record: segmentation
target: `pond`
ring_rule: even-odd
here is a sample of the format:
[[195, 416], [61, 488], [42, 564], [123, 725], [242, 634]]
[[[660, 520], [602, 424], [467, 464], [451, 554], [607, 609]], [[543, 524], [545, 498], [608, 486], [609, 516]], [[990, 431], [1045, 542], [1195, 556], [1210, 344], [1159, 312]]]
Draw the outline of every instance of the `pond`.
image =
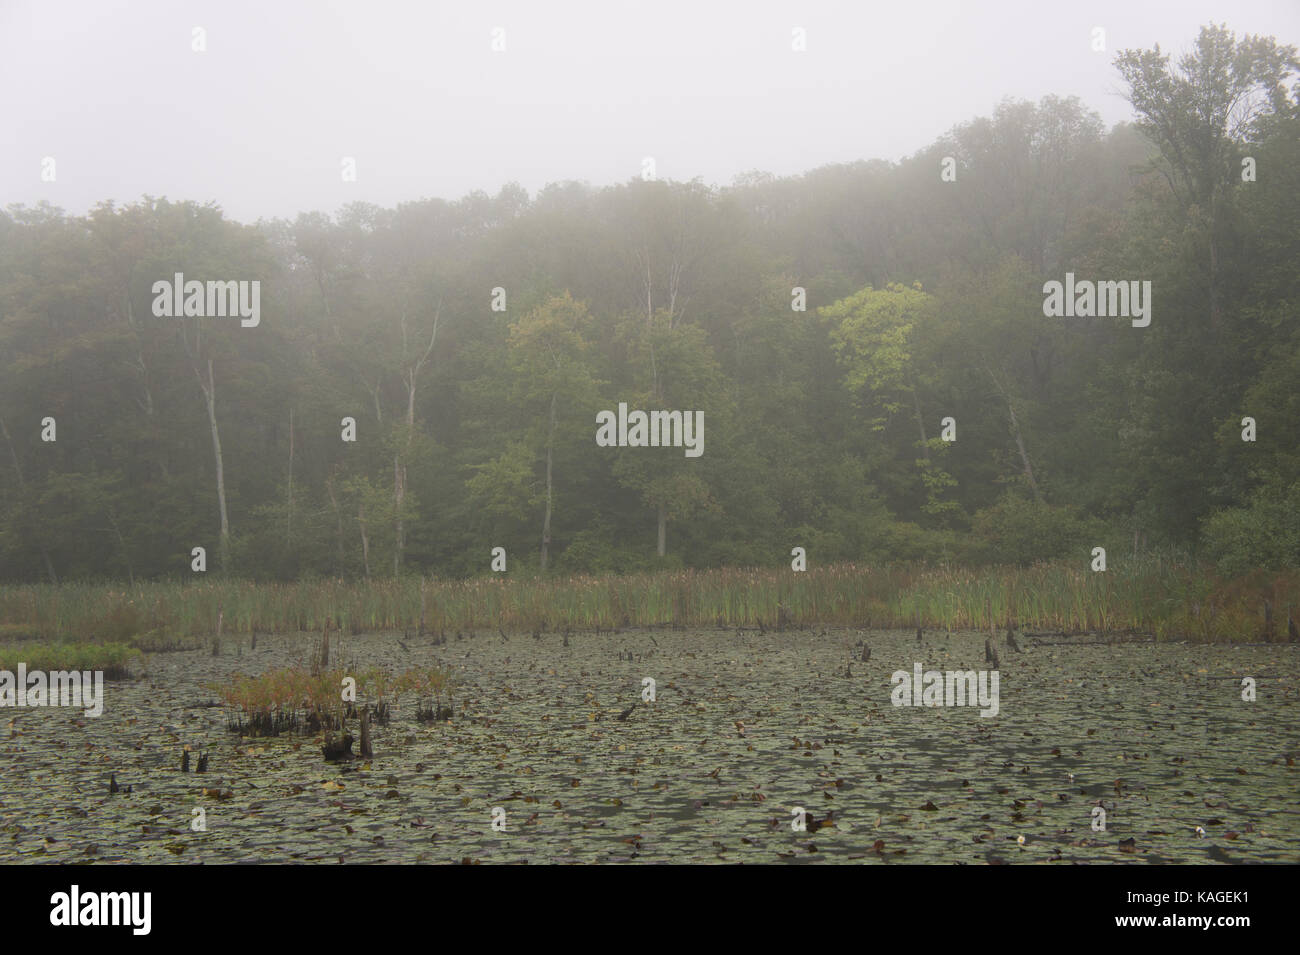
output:
[[[893, 672], [985, 670], [985, 633], [926, 633], [811, 629], [797, 632], [655, 631], [570, 635], [477, 633], [434, 646], [431, 639], [388, 633], [345, 637], [334, 660], [352, 668], [451, 665], [459, 681], [450, 721], [416, 722], [414, 700], [402, 699], [389, 723], [373, 728], [373, 760], [326, 764], [319, 734], [244, 739], [232, 732], [210, 686], [234, 674], [307, 663], [315, 637], [302, 634], [224, 640], [220, 657], [199, 650], [154, 654], [139, 680], [108, 683], [102, 717], [64, 708], [0, 709], [0, 862], [641, 863], [1156, 863], [1300, 862], [1300, 647], [1021, 641], [1019, 654], [999, 640], [998, 713], [983, 717], [978, 706], [894, 706]], [[207, 773], [180, 771], [185, 746], [209, 756]], [[1256, 700], [1243, 701], [1242, 678], [1256, 679]], [[641, 702], [645, 677], [654, 680], [655, 701]], [[129, 790], [110, 794], [110, 775]]]

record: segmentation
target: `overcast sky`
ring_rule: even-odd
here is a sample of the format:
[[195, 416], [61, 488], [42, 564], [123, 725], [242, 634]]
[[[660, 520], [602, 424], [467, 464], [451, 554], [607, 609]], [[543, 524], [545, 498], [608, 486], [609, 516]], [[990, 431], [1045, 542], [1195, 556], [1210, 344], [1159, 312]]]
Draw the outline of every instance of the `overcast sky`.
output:
[[[1077, 95], [1109, 124], [1130, 118], [1111, 59], [1125, 46], [1187, 50], [1202, 23], [1225, 22], [1238, 33], [1264, 33], [1300, 45], [1300, 0], [1187, 0], [1062, 3], [1039, 0], [875, 2], [661, 0], [388, 2], [24, 0], [0, 0], [0, 204], [50, 202], [78, 214], [104, 198], [130, 202], [144, 194], [217, 202], [239, 221], [336, 208], [356, 198], [388, 206], [423, 197], [455, 198], [516, 180], [533, 194], [548, 182], [577, 179], [601, 185], [640, 176], [643, 157], [654, 156], [658, 177], [727, 184], [747, 169], [795, 174], [827, 163], [908, 156], [957, 123], [988, 114], [1003, 96]], [[355, 156], [356, 182], [342, 182], [341, 161]], [[1093, 27], [1105, 29], [1105, 54], [1091, 51]], [[806, 53], [791, 50], [794, 28], [806, 30]], [[56, 181], [41, 181], [43, 158], [54, 157]], [[195, 26], [205, 30], [206, 53], [193, 51]], [[504, 30], [504, 52], [493, 51], [495, 28]]]

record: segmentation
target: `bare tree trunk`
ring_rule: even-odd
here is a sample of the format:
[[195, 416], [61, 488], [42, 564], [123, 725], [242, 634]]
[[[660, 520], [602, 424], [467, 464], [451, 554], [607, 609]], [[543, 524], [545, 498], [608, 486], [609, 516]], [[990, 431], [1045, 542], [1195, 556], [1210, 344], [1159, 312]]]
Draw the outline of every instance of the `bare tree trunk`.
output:
[[427, 587], [427, 580], [422, 574], [420, 588], [421, 607], [417, 637], [422, 638], [426, 632]]
[[922, 455], [924, 459], [929, 460], [928, 439], [919, 402], [919, 395], [917, 389], [913, 386], [912, 391], [914, 402], [915, 414], [918, 427], [920, 432]]
[[644, 281], [644, 285], [646, 296], [647, 318], [648, 322], [653, 318], [652, 291], [652, 273], [650, 257], [648, 246], [643, 245], [644, 257], [642, 261], [645, 276]]
[[1001, 382], [991, 368], [986, 367], [995, 386], [1007, 404], [1012, 433], [1022, 462], [1022, 469], [1036, 502], [1042, 503], [1042, 497], [1033, 474], [1032, 466], [1025, 447], [1014, 409], [1014, 404], [1008, 389], [1004, 387]]
[[144, 401], [136, 400], [147, 415], [151, 420], [155, 414], [155, 405], [149, 381], [149, 374], [142, 347], [137, 330], [130, 290], [130, 280], [129, 275], [123, 293], [126, 318], [135, 340], [137, 354], [136, 365], [140, 372]]
[[312, 271], [322, 298], [322, 302], [327, 321], [335, 333], [336, 341], [342, 342], [341, 329], [339, 323], [335, 321], [330, 302], [330, 296], [326, 286], [325, 269], [313, 260], [312, 265]]
[[[650, 354], [652, 378], [652, 394], [655, 401], [662, 401], [661, 385], [657, 370], [657, 363], [654, 344], [653, 312], [651, 306], [650, 292], [652, 281], [648, 249], [646, 255], [646, 279], [648, 320], [647, 325], [647, 338]], [[662, 558], [666, 553], [666, 506], [661, 503], [657, 509], [657, 555]], [[670, 313], [669, 321], [671, 326], [672, 318]]]
[[1208, 294], [1211, 329], [1217, 333], [1221, 323], [1220, 287], [1219, 276], [1220, 269], [1218, 236], [1221, 204], [1219, 194], [1219, 185], [1211, 186], [1208, 204], [1209, 209], [1207, 234], [1209, 259], [1208, 266]]
[[1042, 497], [1035, 480], [1031, 464], [1024, 445], [1012, 403], [1008, 398], [1008, 407], [1011, 425], [1018, 450], [1022, 461], [1023, 470], [1037, 503], [1042, 503]]
[[370, 569], [368, 556], [369, 552], [369, 547], [367, 531], [367, 525], [364, 510], [364, 502], [358, 504], [358, 517], [363, 553], [363, 563], [366, 581], [370, 580]]
[[413, 432], [415, 399], [416, 393], [416, 379], [418, 369], [412, 369], [408, 376], [408, 402], [407, 425], [408, 429], [407, 444], [408, 450], [410, 445]]
[[683, 266], [675, 256], [670, 266], [669, 289], [669, 323], [670, 329], [675, 327], [677, 313], [676, 306]]
[[656, 400], [660, 400], [660, 385], [657, 370], [657, 364], [653, 339], [651, 330], [648, 340], [652, 374], [652, 394]]
[[1210, 225], [1209, 246], [1210, 261], [1209, 266], [1209, 299], [1211, 326], [1217, 330], [1221, 322], [1221, 314], [1218, 276], [1219, 272], [1219, 259], [1217, 238], [1215, 232], [1215, 223], [1212, 218]]
[[399, 455], [395, 453], [394, 458], [395, 547], [394, 554], [394, 577], [400, 576], [404, 543], [404, 532], [402, 516], [402, 506], [405, 495], [405, 467], [401, 465]]
[[[136, 365], [139, 370], [144, 394], [144, 400], [137, 399], [137, 402], [145, 413], [149, 423], [149, 434], [151, 439], [157, 439], [158, 426], [153, 395], [149, 382], [149, 372], [145, 359], [143, 350], [137, 343], [137, 354]], [[165, 453], [160, 450], [157, 456], [157, 464], [164, 480], [170, 480], [170, 473]]]
[[657, 365], [653, 339], [653, 280], [650, 255], [648, 247], [643, 247], [643, 253], [637, 253], [637, 257], [644, 267], [644, 287], [646, 295], [647, 323], [647, 342], [649, 347], [652, 378], [652, 393], [657, 399], [659, 395], [659, 382], [657, 372]]
[[[414, 413], [418, 376], [429, 359], [435, 344], [439, 326], [442, 303], [441, 299], [436, 309], [430, 341], [424, 353], [405, 373], [408, 392], [405, 451], [408, 460], [414, 434]], [[404, 526], [402, 506], [404, 501], [406, 488], [406, 468], [395, 453], [394, 466], [394, 501], [395, 533], [394, 576], [399, 576], [404, 553]], [[406, 314], [404, 310], [400, 320], [403, 343], [403, 358], [405, 361], [407, 345]]]
[[144, 401], [140, 403], [147, 417], [153, 418], [155, 413], [154, 402], [148, 379], [148, 369], [143, 354], [143, 350], [138, 348], [136, 364], [140, 371], [144, 396]]
[[106, 512], [111, 527], [115, 534], [123, 554], [124, 561], [126, 564], [130, 585], [134, 588], [134, 581], [133, 568], [130, 559], [129, 551], [114, 515], [111, 505]]
[[553, 441], [556, 422], [556, 409], [557, 395], [553, 393], [550, 411], [549, 427], [547, 443], [546, 472], [546, 502], [542, 538], [540, 561], [541, 572], [545, 573], [548, 566], [553, 494], [552, 465], [553, 455]]
[[291, 407], [289, 418], [289, 454], [288, 477], [288, 507], [286, 535], [288, 545], [292, 544], [293, 491], [294, 430], [294, 412]]
[[333, 476], [326, 478], [325, 486], [335, 513], [337, 522], [337, 558], [336, 571], [341, 573], [345, 562], [344, 529], [341, 512], [334, 489]]
[[206, 401], [212, 437], [216, 470], [217, 492], [220, 516], [220, 529], [219, 550], [222, 573], [227, 573], [229, 569], [229, 526], [224, 481], [223, 460], [215, 411], [215, 389], [213, 371], [213, 361], [208, 359], [208, 378], [206, 386], [196, 367], [195, 372]]
[[[0, 431], [3, 435], [10, 450], [12, 462], [20, 490], [25, 490], [25, 482], [15, 448], [3, 418], [0, 418]], [[58, 579], [55, 573], [52, 562], [42, 536], [38, 534], [37, 539], [38, 548], [42, 556], [51, 583], [58, 585]]]

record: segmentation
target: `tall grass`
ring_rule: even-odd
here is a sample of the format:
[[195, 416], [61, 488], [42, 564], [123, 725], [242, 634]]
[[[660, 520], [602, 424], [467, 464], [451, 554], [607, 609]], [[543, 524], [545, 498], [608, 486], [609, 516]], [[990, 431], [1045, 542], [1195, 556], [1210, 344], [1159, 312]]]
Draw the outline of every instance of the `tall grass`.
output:
[[947, 567], [833, 565], [798, 573], [785, 569], [724, 569], [646, 573], [628, 576], [500, 577], [459, 580], [409, 578], [362, 581], [329, 579], [283, 584], [214, 579], [198, 583], [155, 582], [129, 587], [71, 583], [0, 587], [0, 627], [49, 639], [120, 641], [130, 633], [155, 631], [180, 637], [210, 635], [223, 608], [225, 633], [318, 631], [327, 624], [349, 633], [417, 628], [422, 614], [429, 632], [504, 628], [512, 631], [662, 626], [709, 627], [774, 627], [780, 617], [790, 626], [824, 625], [987, 629], [1014, 621], [1020, 628], [1068, 631], [1142, 631], [1164, 638], [1244, 641], [1264, 638], [1264, 600], [1274, 607], [1274, 635], [1285, 640], [1288, 606], [1300, 607], [1300, 571], [1253, 575], [1225, 582], [1208, 569], [1149, 558], [1095, 574], [1083, 563], [970, 569]]

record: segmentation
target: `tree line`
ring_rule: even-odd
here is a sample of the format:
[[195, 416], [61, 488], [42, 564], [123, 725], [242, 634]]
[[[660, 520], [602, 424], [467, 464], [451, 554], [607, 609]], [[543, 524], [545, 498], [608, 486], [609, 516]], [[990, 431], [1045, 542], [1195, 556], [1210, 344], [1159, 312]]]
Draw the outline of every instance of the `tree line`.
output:
[[[192, 548], [203, 545], [225, 573], [257, 579], [487, 573], [492, 547], [505, 547], [511, 571], [622, 572], [655, 567], [780, 564], [800, 545], [812, 561], [883, 560], [1022, 563], [1112, 546], [1126, 553], [1173, 547], [1214, 561], [1229, 574], [1300, 563], [1300, 69], [1294, 48], [1210, 25], [1177, 61], [1158, 49], [1121, 52], [1114, 63], [1134, 109], [1133, 120], [1109, 129], [1077, 98], [1006, 101], [901, 162], [867, 161], [823, 167], [795, 177], [748, 173], [729, 186], [637, 179], [601, 189], [574, 182], [377, 207], [367, 204], [242, 225], [213, 205], [151, 197], [74, 216], [45, 203], [0, 213], [0, 531], [0, 580], [137, 579], [189, 574]], [[669, 448], [597, 447], [596, 415], [623, 402], [635, 409], [702, 410], [708, 450], [696, 459]], [[1044, 287], [1069, 273], [1094, 281], [1150, 281], [1153, 321], [1044, 315]], [[262, 320], [154, 315], [155, 283], [179, 273], [199, 281], [260, 281]]]

